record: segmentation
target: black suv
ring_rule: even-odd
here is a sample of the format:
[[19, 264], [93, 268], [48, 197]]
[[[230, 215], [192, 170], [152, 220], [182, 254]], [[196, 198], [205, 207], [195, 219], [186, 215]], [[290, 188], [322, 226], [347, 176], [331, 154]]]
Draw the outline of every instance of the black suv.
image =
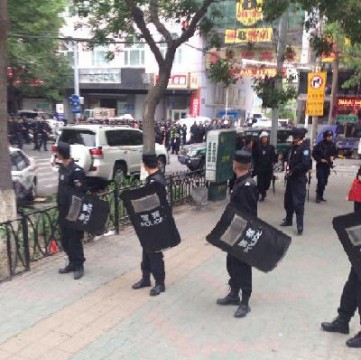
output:
[[[180, 152], [178, 156], [178, 161], [182, 164], [186, 165], [189, 170], [193, 171], [203, 169], [205, 169], [206, 151], [206, 143], [196, 143], [198, 144], [185, 145]], [[292, 146], [291, 142], [286, 141], [292, 133], [292, 129], [278, 129], [277, 134], [277, 146], [276, 150], [278, 155], [283, 154]], [[246, 131], [237, 131], [237, 148], [241, 148], [244, 142], [247, 137], [252, 137], [254, 141], [258, 141], [260, 135], [262, 131], [266, 131], [270, 134], [270, 129], [247, 129]]]

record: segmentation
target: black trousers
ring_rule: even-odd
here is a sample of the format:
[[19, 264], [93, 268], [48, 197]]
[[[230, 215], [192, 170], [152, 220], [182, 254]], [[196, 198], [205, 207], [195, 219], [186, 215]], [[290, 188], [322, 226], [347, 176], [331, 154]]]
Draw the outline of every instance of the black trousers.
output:
[[84, 232], [76, 230], [61, 226], [61, 241], [63, 248], [69, 259], [69, 263], [74, 265], [75, 269], [76, 268], [82, 267], [85, 261], [82, 240], [84, 236]]
[[144, 279], [150, 279], [151, 273], [154, 278], [157, 285], [164, 285], [165, 279], [165, 270], [163, 256], [163, 252], [158, 252], [148, 253], [143, 250], [142, 256], [142, 260], [141, 265], [142, 275]]
[[38, 145], [38, 150], [40, 150], [43, 145], [43, 150], [46, 151], [47, 149], [47, 143], [48, 139], [47, 135], [42, 135], [40, 138], [39, 147]]
[[305, 201], [306, 197], [306, 187], [307, 179], [305, 175], [301, 175], [303, 176], [292, 177], [287, 180], [286, 190], [284, 197], [284, 207], [286, 211], [286, 219], [288, 222], [292, 222], [294, 212], [296, 215], [297, 228], [303, 228], [304, 208]]
[[353, 268], [351, 266], [351, 270], [347, 282], [345, 283], [343, 291], [341, 297], [340, 306], [338, 310], [339, 315], [344, 318], [348, 321], [352, 318], [356, 310], [358, 310], [360, 317], [360, 323], [361, 321], [361, 282]]
[[316, 169], [317, 184], [316, 193], [317, 198], [319, 199], [323, 198], [323, 195], [328, 182], [328, 180], [330, 173], [330, 168], [327, 166], [318, 166]]
[[230, 277], [229, 281], [229, 285], [232, 292], [239, 293], [240, 289], [242, 292], [242, 303], [248, 305], [248, 303], [252, 293], [252, 267], [231, 255], [227, 253], [227, 257], [226, 261], [227, 265], [227, 270]]
[[261, 172], [257, 174], [257, 185], [258, 191], [261, 196], [265, 197], [266, 195], [267, 190], [269, 190], [271, 184], [272, 176], [273, 176], [272, 171], [269, 171], [265, 172]]

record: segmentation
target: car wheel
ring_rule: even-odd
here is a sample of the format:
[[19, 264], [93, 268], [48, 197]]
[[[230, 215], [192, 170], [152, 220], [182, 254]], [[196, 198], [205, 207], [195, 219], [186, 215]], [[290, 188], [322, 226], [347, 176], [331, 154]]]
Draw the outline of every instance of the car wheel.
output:
[[113, 173], [113, 180], [119, 183], [123, 182], [126, 177], [126, 167], [125, 165], [120, 163], [116, 163], [114, 166]]
[[205, 161], [206, 160], [202, 159], [199, 165], [198, 170], [200, 170], [205, 171], [206, 167]]
[[35, 177], [34, 182], [30, 190], [29, 191], [29, 195], [28, 193], [27, 200], [30, 201], [34, 201], [35, 197], [36, 199], [37, 193], [37, 181]]
[[158, 164], [160, 172], [164, 174], [165, 173], [166, 165], [166, 161], [164, 157], [163, 156], [159, 156], [158, 159]]

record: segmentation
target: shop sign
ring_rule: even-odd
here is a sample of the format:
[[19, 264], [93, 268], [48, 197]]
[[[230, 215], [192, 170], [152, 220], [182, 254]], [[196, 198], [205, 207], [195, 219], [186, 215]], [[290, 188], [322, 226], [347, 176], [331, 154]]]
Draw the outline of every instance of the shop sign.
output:
[[244, 77], [259, 78], [263, 78], [267, 76], [270, 77], [275, 77], [277, 74], [277, 68], [275, 67], [264, 67], [250, 66], [246, 66], [248, 67], [241, 68], [238, 75], [240, 77]]
[[306, 112], [308, 116], [323, 116], [324, 112], [325, 93], [326, 77], [326, 72], [319, 72], [317, 73], [308, 73], [308, 88], [306, 108]]
[[193, 116], [199, 116], [200, 114], [200, 93], [199, 89], [195, 91], [194, 90], [191, 94], [190, 101], [190, 115]]
[[255, 24], [263, 19], [263, 11], [262, 13], [263, 0], [238, 0], [236, 10], [236, 18], [242, 25], [249, 26], [255, 25]]
[[337, 102], [337, 107], [338, 111], [353, 111], [353, 110], [361, 108], [361, 97], [338, 97]]
[[250, 43], [255, 43], [270, 42], [272, 41], [273, 29], [271, 28], [247, 28], [249, 29], [243, 28], [245, 29], [239, 29], [235, 30], [229, 29], [225, 30], [225, 44]]
[[358, 123], [358, 117], [355, 115], [337, 115], [336, 118], [336, 122], [340, 124], [351, 123]]
[[121, 73], [119, 68], [108, 68], [96, 69], [79, 69], [79, 79], [80, 83], [106, 83], [117, 84], [121, 83]]
[[194, 73], [191, 73], [190, 76], [190, 89], [198, 89], [199, 87], [199, 78], [198, 74]]
[[[170, 89], [187, 89], [188, 87], [189, 81], [189, 74], [175, 74], [170, 76], [167, 88]], [[154, 77], [154, 81], [156, 85], [159, 81], [159, 76], [157, 75]]]

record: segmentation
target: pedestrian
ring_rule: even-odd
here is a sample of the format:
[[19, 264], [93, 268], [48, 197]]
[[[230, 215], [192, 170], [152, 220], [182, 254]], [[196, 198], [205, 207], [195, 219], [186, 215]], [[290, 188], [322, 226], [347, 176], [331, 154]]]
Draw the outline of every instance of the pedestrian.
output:
[[313, 157], [316, 162], [316, 174], [317, 180], [316, 199], [316, 203], [320, 203], [322, 201], [327, 201], [324, 197], [324, 192], [327, 185], [329, 176], [332, 168], [333, 168], [333, 162], [337, 155], [337, 150], [335, 145], [333, 141], [333, 133], [330, 129], [323, 132], [323, 140], [314, 147], [312, 154]]
[[[165, 291], [165, 269], [163, 257], [163, 253], [161, 251], [157, 252], [146, 252], [143, 248], [141, 265], [142, 277], [137, 283], [133, 284], [132, 288], [136, 290], [142, 288], [151, 286], [151, 275], [153, 275], [155, 282], [155, 286], [150, 291], [150, 296], [156, 296]], [[145, 183], [145, 187], [153, 182], [157, 182], [166, 187], [166, 180], [164, 174], [159, 170], [157, 157], [156, 154], [151, 154], [143, 154], [143, 164], [148, 176]]]
[[269, 135], [266, 131], [262, 131], [259, 137], [261, 139], [255, 148], [254, 155], [254, 174], [257, 175], [257, 186], [259, 193], [261, 202], [265, 200], [267, 191], [270, 187], [273, 175], [273, 167], [277, 161], [277, 157], [276, 152], [274, 146], [269, 143]]
[[294, 213], [296, 214], [297, 232], [298, 235], [302, 235], [304, 228], [304, 207], [306, 196], [306, 189], [307, 179], [306, 175], [310, 169], [311, 163], [311, 154], [309, 146], [304, 140], [305, 134], [306, 133], [305, 129], [297, 128], [292, 132], [293, 140], [293, 144], [287, 155], [286, 179], [287, 183], [284, 198], [284, 207], [286, 211], [286, 216], [280, 226], [292, 226]]
[[174, 125], [171, 131], [172, 152], [172, 154], [178, 155], [179, 149], [180, 149], [181, 133], [180, 128], [178, 125]]
[[23, 120], [19, 118], [19, 119], [16, 120], [14, 127], [16, 138], [17, 145], [19, 149], [23, 149], [24, 139], [23, 135], [24, 131], [25, 128], [23, 124]]
[[191, 138], [190, 142], [191, 144], [196, 143], [198, 135], [197, 136], [198, 130], [197, 122], [195, 120], [193, 124], [190, 128]]
[[182, 140], [182, 144], [183, 146], [186, 145], [187, 131], [187, 125], [185, 124], [184, 123], [181, 129]]
[[[352, 265], [351, 268], [348, 279], [345, 284], [343, 290], [340, 301], [340, 305], [338, 309], [338, 315], [332, 322], [323, 322], [320, 327], [327, 332], [336, 332], [344, 334], [349, 334], [349, 323], [357, 309], [361, 320], [361, 281], [358, 277]], [[350, 190], [348, 198], [349, 201], [354, 201], [354, 212], [361, 214], [361, 167], [360, 167]], [[361, 331], [353, 337], [346, 341], [346, 345], [351, 348], [361, 348]]]
[[34, 146], [33, 150], [40, 150], [39, 141], [40, 132], [41, 128], [40, 119], [39, 117], [36, 117], [32, 125], [33, 138]]
[[87, 190], [85, 179], [85, 173], [83, 169], [77, 165], [74, 162], [70, 155], [70, 148], [69, 144], [63, 142], [59, 142], [56, 148], [56, 153], [57, 159], [61, 164], [59, 171], [59, 176], [57, 200], [59, 215], [58, 217], [61, 234], [61, 240], [62, 246], [68, 258], [68, 264], [63, 268], [59, 269], [59, 274], [65, 274], [70, 272], [74, 272], [74, 280], [77, 280], [83, 277], [84, 273], [84, 263], [85, 261], [82, 241], [84, 236], [84, 232], [67, 227], [65, 222], [65, 218], [69, 209], [70, 197], [73, 195], [69, 192], [69, 188], [75, 190], [81, 194], [85, 194]]
[[[230, 277], [229, 281], [230, 291], [225, 297], [217, 300], [217, 305], [234, 305], [239, 306], [234, 314], [236, 318], [245, 317], [251, 310], [249, 304], [252, 291], [252, 267], [228, 253], [226, 262], [227, 264], [227, 270]], [[237, 178], [234, 185], [230, 200], [230, 204], [236, 209], [247, 212], [252, 215], [257, 216], [258, 193], [256, 183], [252, 178], [250, 173], [252, 157], [249, 152], [242, 151], [236, 151], [233, 163], [233, 170]], [[242, 299], [240, 299], [239, 292], [242, 291]]]
[[41, 150], [42, 145], [43, 147], [43, 149], [44, 151], [48, 151], [47, 147], [47, 143], [50, 132], [51, 134], [51, 129], [46, 119], [42, 119], [42, 120], [40, 123], [40, 140], [38, 150]]

